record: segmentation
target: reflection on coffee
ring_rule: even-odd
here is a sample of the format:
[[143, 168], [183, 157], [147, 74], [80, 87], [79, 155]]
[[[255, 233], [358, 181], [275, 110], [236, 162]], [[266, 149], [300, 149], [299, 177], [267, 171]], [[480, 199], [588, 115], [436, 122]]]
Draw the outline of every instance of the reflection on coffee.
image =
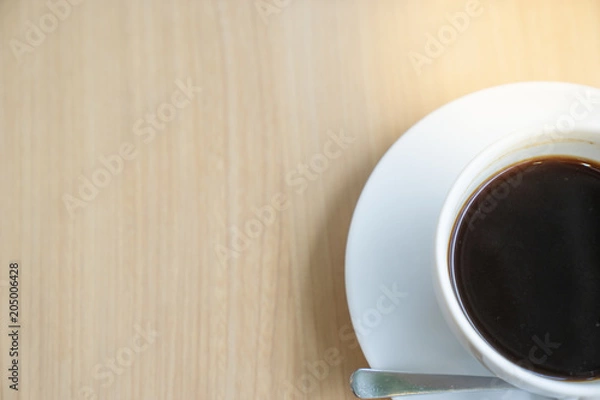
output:
[[600, 167], [591, 162], [564, 157], [528, 160], [509, 168], [487, 181], [467, 201], [454, 228], [449, 252], [451, 271], [458, 297], [472, 324], [486, 341], [513, 362], [543, 375], [572, 380], [600, 378]]

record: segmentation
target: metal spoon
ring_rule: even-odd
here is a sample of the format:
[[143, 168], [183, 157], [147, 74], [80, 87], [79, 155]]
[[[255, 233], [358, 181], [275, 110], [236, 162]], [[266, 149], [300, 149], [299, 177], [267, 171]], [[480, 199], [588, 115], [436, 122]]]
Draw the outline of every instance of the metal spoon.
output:
[[356, 397], [364, 399], [374, 399], [387, 398], [395, 396], [405, 396], [425, 394], [469, 392], [477, 391], [500, 390], [515, 389], [515, 387], [498, 378], [473, 376], [446, 375], [419, 374], [367, 369], [359, 369], [352, 374], [350, 381], [350, 385]]

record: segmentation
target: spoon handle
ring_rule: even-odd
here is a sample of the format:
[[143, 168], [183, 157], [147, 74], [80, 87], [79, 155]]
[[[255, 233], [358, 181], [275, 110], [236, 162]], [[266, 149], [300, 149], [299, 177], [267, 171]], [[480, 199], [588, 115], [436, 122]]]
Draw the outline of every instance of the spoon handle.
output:
[[513, 386], [497, 378], [472, 376], [419, 374], [366, 369], [359, 369], [352, 374], [350, 381], [350, 385], [356, 397], [364, 399], [377, 399], [395, 396], [405, 396], [425, 394], [496, 390], [516, 389]]

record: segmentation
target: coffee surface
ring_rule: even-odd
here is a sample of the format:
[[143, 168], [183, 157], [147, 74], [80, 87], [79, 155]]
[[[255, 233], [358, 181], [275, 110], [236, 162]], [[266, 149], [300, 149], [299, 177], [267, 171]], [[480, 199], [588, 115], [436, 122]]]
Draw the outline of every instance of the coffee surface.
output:
[[600, 167], [581, 160], [559, 157], [527, 161], [509, 168], [486, 183], [467, 202], [455, 227], [449, 255], [455, 287], [462, 305], [471, 322], [485, 340], [502, 354], [520, 365], [543, 375], [576, 380], [600, 378]]

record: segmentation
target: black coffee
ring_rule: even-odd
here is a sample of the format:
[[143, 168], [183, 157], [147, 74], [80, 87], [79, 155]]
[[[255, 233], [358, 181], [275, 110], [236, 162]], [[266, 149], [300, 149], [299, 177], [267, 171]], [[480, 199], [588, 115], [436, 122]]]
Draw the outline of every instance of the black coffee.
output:
[[526, 368], [547, 376], [578, 380], [600, 378], [600, 166], [576, 159], [559, 157], [531, 160], [509, 168], [481, 186], [466, 204], [455, 227], [449, 257], [456, 291], [466, 314], [484, 339], [506, 357]]

